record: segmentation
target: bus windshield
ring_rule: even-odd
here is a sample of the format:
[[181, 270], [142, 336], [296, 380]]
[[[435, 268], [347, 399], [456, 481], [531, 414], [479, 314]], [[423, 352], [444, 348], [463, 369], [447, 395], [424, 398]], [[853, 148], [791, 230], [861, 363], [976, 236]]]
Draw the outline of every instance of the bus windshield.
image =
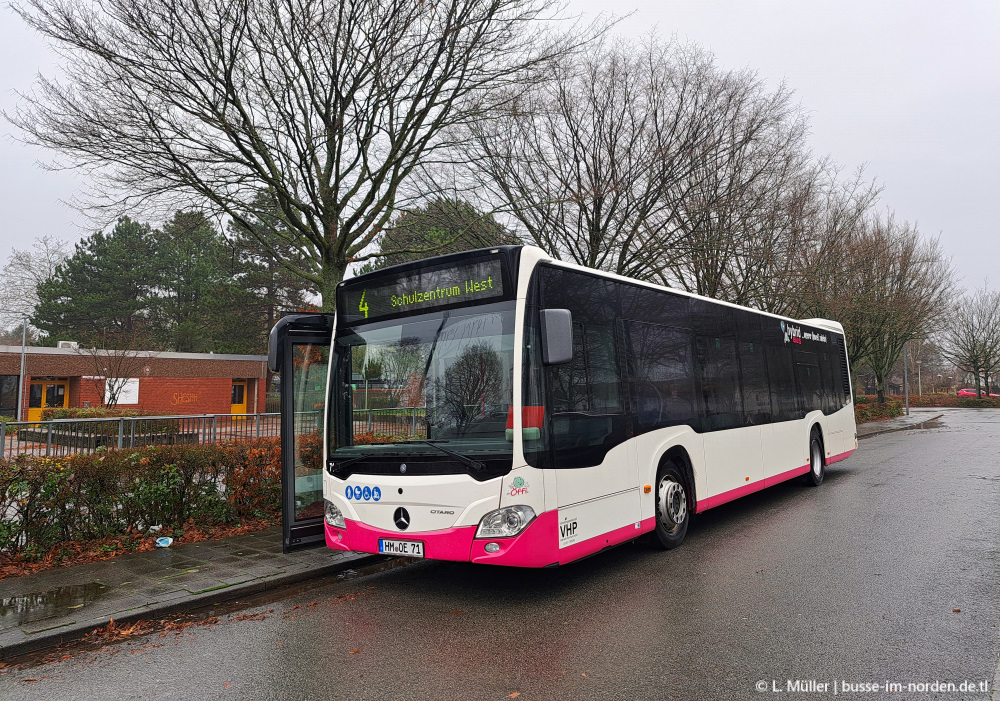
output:
[[454, 454], [484, 458], [512, 458], [512, 445], [506, 434], [508, 415], [513, 399], [514, 302], [507, 301], [347, 327], [337, 331], [334, 347], [337, 364], [331, 382], [331, 403], [333, 427], [329, 453], [331, 461], [416, 455], [422, 460], [454, 460]]

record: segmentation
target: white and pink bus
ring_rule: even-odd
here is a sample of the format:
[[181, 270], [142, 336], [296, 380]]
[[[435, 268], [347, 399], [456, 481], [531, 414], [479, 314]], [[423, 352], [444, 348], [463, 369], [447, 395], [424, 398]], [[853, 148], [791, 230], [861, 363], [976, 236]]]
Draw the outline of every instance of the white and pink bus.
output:
[[[296, 445], [311, 443], [317, 461], [322, 440], [322, 464], [296, 463], [294, 483], [286, 488], [286, 510], [314, 513], [323, 499], [322, 539], [332, 549], [527, 567], [562, 565], [640, 536], [667, 550], [683, 543], [692, 515], [795, 477], [814, 487], [822, 483], [827, 466], [850, 455], [858, 445], [842, 325], [823, 319], [794, 320], [562, 262], [533, 247], [501, 247], [433, 258], [353, 278], [339, 285], [336, 319], [289, 317], [272, 332], [272, 364], [277, 371], [282, 336], [301, 322], [330, 335], [329, 352], [285, 350], [298, 358], [282, 384], [305, 388], [282, 408], [293, 415], [319, 406], [317, 372], [327, 369], [325, 409], [296, 429]], [[286, 547], [296, 535], [286, 527]]]

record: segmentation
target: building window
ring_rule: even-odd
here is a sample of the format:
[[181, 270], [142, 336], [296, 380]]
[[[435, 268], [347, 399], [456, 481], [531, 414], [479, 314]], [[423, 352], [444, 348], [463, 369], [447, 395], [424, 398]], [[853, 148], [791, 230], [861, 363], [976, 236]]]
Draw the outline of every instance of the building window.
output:
[[18, 389], [18, 381], [19, 377], [16, 375], [0, 375], [0, 416], [17, 417]]

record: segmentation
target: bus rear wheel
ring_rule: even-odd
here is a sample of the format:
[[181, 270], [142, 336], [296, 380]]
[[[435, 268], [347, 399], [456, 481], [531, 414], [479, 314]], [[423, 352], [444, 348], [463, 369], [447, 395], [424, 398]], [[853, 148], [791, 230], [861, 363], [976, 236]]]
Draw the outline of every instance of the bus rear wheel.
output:
[[661, 466], [657, 475], [655, 498], [655, 528], [651, 542], [662, 549], [671, 549], [679, 546], [684, 541], [690, 520], [687, 496], [681, 471], [672, 461]]
[[816, 487], [822, 484], [825, 476], [825, 466], [823, 456], [822, 442], [818, 433], [815, 431], [811, 434], [809, 451], [810, 459], [810, 469], [806, 476], [806, 485]]

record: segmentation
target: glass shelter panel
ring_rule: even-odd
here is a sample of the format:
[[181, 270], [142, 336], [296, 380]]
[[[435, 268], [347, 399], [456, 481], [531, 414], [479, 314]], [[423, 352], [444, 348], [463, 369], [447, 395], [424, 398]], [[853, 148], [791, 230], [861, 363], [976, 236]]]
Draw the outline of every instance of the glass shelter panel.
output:
[[306, 343], [292, 343], [294, 422], [294, 519], [301, 520], [323, 515], [322, 470], [322, 452], [324, 441], [324, 422], [325, 388], [329, 358], [329, 346]]

